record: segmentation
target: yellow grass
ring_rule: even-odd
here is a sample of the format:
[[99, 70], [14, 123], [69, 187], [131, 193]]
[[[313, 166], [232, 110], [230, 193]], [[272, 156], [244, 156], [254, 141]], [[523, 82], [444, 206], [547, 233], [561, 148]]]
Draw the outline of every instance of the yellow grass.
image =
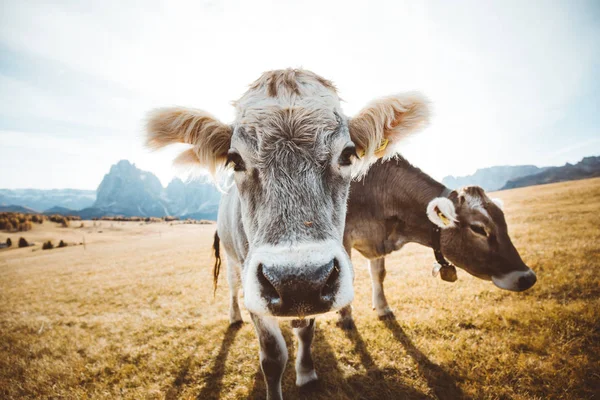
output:
[[[355, 332], [345, 333], [335, 326], [336, 314], [319, 317], [313, 355], [322, 382], [315, 392], [302, 395], [294, 385], [294, 338], [288, 326], [283, 329], [291, 353], [284, 379], [284, 396], [289, 399], [398, 398], [559, 399], [597, 398], [600, 385], [600, 268], [600, 178], [500, 192], [496, 195], [505, 201], [510, 232], [525, 261], [538, 273], [538, 284], [525, 293], [504, 292], [459, 270], [459, 281], [452, 284], [431, 277], [432, 251], [414, 244], [388, 258], [387, 295], [398, 321], [380, 322], [370, 306], [370, 285], [364, 259], [353, 253], [356, 271]], [[47, 222], [21, 234], [0, 233], [1, 242], [10, 236], [15, 245], [20, 235], [38, 244], [33, 248], [0, 250], [0, 398], [68, 398], [191, 399], [264, 397], [265, 390], [258, 364], [257, 342], [250, 322], [238, 330], [228, 328], [227, 286], [222, 275], [216, 299], [212, 300], [210, 248], [215, 225], [184, 225], [127, 223], [86, 221], [83, 229], [74, 221], [69, 229]], [[85, 234], [86, 245], [44, 251], [38, 250], [44, 240], [82, 242]]]

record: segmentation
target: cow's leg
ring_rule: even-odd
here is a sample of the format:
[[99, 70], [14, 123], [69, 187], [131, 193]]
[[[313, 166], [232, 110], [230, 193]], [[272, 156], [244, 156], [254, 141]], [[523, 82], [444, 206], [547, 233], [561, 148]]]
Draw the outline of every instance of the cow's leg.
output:
[[[294, 332], [298, 338], [298, 345], [296, 361], [295, 365], [296, 369], [296, 385], [300, 387], [304, 386], [318, 379], [315, 369], [311, 353], [311, 347], [314, 336], [315, 326], [315, 319], [311, 317], [311, 319], [303, 321], [304, 326], [294, 327]], [[293, 325], [299, 322], [295, 321]]]
[[[339, 313], [338, 326], [345, 330], [351, 330], [355, 328], [355, 325], [352, 314], [352, 305], [350, 304], [340, 309], [338, 313]], [[351, 257], [352, 249], [352, 245], [348, 242], [344, 241], [344, 247], [349, 257]]]
[[385, 264], [385, 257], [369, 260], [369, 268], [372, 284], [373, 307], [377, 312], [380, 319], [394, 319], [394, 314], [389, 306], [384, 293], [383, 284], [386, 275]]
[[258, 316], [252, 313], [251, 315], [259, 341], [260, 347], [260, 361], [267, 389], [267, 399], [273, 400], [278, 399], [282, 399], [281, 384], [282, 377], [288, 357], [287, 347], [276, 318]]
[[233, 261], [231, 257], [227, 257], [227, 278], [229, 287], [230, 295], [230, 307], [229, 316], [231, 325], [239, 324], [243, 322], [240, 310], [238, 298], [239, 291], [240, 285], [240, 266]]

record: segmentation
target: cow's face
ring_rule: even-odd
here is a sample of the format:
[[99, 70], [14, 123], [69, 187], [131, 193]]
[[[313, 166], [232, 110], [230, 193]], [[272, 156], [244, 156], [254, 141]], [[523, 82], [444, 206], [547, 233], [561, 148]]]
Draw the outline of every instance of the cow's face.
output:
[[482, 279], [492, 280], [495, 285], [503, 289], [514, 291], [522, 291], [528, 289], [536, 283], [536, 274], [524, 263], [509, 237], [506, 222], [501, 208], [502, 204], [499, 200], [491, 200], [480, 187], [471, 186], [464, 188], [457, 192], [452, 192], [448, 198], [437, 198], [431, 201], [428, 206], [428, 215], [431, 221], [442, 228], [441, 243], [443, 253], [451, 261], [471, 274]]
[[[241, 222], [248, 244], [242, 275], [245, 304], [251, 312], [262, 315], [299, 317], [326, 312], [348, 305], [353, 299], [353, 269], [342, 244], [348, 192], [351, 178], [367, 169], [370, 161], [386, 152], [378, 148], [381, 142], [394, 144], [406, 133], [421, 125], [427, 117], [426, 106], [416, 95], [385, 98], [364, 109], [355, 119], [349, 120], [342, 114], [337, 93], [331, 83], [308, 71], [285, 70], [264, 73], [236, 103], [237, 118], [232, 125], [224, 125], [202, 111], [175, 109], [160, 110], [151, 117], [149, 125], [149, 143], [155, 147], [164, 145], [166, 139], [194, 144], [193, 148], [180, 157], [184, 161], [193, 161], [213, 168], [223, 166], [232, 173], [240, 202]], [[366, 153], [362, 160], [358, 160], [358, 153]]]

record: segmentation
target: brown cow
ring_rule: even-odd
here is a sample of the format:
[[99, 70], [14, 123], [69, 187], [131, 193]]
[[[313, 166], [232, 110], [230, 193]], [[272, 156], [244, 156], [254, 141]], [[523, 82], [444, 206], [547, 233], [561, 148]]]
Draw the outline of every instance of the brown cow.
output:
[[[500, 288], [513, 291], [524, 291], [536, 283], [536, 274], [524, 263], [509, 236], [500, 200], [490, 199], [481, 187], [472, 186], [452, 191], [399, 156], [386, 161], [377, 161], [369, 170], [362, 180], [352, 183], [350, 193], [344, 236], [344, 246], [349, 254], [353, 247], [368, 259], [373, 291], [373, 307], [382, 319], [393, 318], [393, 313], [388, 304], [382, 287], [385, 276], [385, 256], [403, 247], [406, 243], [415, 242], [434, 249], [439, 260], [452, 280], [453, 267], [445, 258], [474, 276], [491, 281]], [[353, 327], [350, 306], [340, 311], [340, 321], [343, 328]]]

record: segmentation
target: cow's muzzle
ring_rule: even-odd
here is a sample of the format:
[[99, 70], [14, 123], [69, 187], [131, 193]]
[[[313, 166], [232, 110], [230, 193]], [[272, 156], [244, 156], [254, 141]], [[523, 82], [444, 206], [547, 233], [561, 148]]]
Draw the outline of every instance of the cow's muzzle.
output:
[[310, 265], [292, 268], [282, 268], [276, 265], [260, 264], [257, 269], [257, 279], [260, 286], [261, 295], [272, 315], [277, 316], [306, 316], [330, 311], [334, 303], [336, 294], [339, 290], [340, 284], [340, 268], [338, 260], [334, 258], [326, 264], [320, 265]]
[[526, 290], [532, 287], [536, 283], [537, 279], [536, 274], [530, 269], [524, 271], [514, 271], [504, 275], [500, 276], [492, 276], [492, 281], [497, 287], [508, 290], [517, 292]]

